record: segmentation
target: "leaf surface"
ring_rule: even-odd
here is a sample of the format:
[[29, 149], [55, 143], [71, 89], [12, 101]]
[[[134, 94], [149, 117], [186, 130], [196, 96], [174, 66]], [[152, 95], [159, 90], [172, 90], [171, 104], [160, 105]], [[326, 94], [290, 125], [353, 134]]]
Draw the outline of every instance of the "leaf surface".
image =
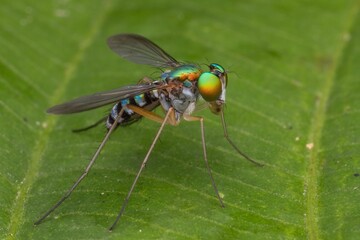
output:
[[[340, 1], [225, 1], [161, 1], [156, 3], [141, 1], [60, 1], [44, 2], [4, 0], [0, 9], [0, 145], [0, 239], [299, 239], [355, 239], [359, 236], [360, 208], [360, 140], [360, 82], [360, 33], [359, 2], [354, 0]], [[251, 164], [238, 155], [224, 139], [220, 119], [207, 111], [200, 112], [205, 118], [205, 129], [209, 162], [226, 207], [222, 210], [215, 196], [203, 162], [199, 123], [183, 121], [178, 127], [166, 126], [136, 187], [123, 217], [112, 234], [106, 231], [114, 220], [159, 126], [148, 120], [143, 120], [128, 127], [119, 129], [113, 134], [90, 173], [65, 203], [36, 228], [32, 224], [64, 194], [82, 172], [104, 136], [105, 128], [100, 127], [76, 135], [69, 130], [92, 124], [107, 114], [111, 106], [84, 113], [67, 116], [53, 116], [44, 114], [47, 108], [76, 97], [135, 83], [144, 76], [156, 77], [162, 74], [159, 70], [127, 62], [111, 52], [106, 45], [106, 39], [111, 35], [130, 32], [145, 35], [178, 60], [208, 64], [215, 61], [229, 70], [229, 82], [227, 92], [226, 118], [230, 137], [244, 152], [266, 165], [262, 168]]]

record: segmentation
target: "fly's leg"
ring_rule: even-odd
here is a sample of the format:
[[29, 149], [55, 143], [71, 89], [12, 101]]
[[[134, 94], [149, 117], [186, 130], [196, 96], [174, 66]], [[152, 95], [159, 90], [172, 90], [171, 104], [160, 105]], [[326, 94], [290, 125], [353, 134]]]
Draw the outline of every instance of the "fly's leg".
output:
[[[173, 108], [170, 108], [167, 113], [165, 117], [162, 121], [161, 125], [149, 149], [142, 163], [138, 172], [128, 193], [122, 205], [121, 209], [118, 214], [116, 219], [112, 225], [109, 229], [109, 231], [112, 231], [115, 227], [117, 223], [120, 219], [124, 212], [131, 195], [138, 180], [140, 176], [140, 175], [144, 168], [153, 149], [166, 123], [168, 123], [174, 126], [174, 122], [172, 122], [172, 118], [175, 113]], [[134, 109], [134, 105], [127, 105], [126, 107], [145, 117], [152, 119], [156, 114], [140, 108], [139, 109], [135, 108]]]
[[99, 154], [103, 148], [109, 137], [116, 127], [124, 111], [123, 107], [118, 115], [113, 124], [105, 136], [103, 140], [95, 153], [86, 168], [82, 175], [81, 175], [73, 185], [61, 199], [34, 223], [34, 225], [38, 225], [43, 222], [44, 219], [48, 216], [64, 202], [71, 194], [79, 184], [86, 176], [90, 170], [93, 165]]
[[241, 151], [240, 150], [232, 141], [229, 137], [227, 130], [226, 124], [225, 122], [224, 113], [222, 109], [221, 111], [221, 118], [224, 134], [225, 137], [232, 147], [242, 156], [247, 160], [254, 164], [258, 166], [262, 166], [264, 165], [254, 160]]
[[155, 113], [149, 111], [137, 106], [129, 104], [127, 104], [126, 107], [127, 108], [144, 117], [148, 119], [159, 123], [162, 124], [164, 120], [164, 118], [160, 116]]
[[205, 141], [204, 122], [203, 124], [204, 119], [201, 117], [192, 116], [188, 115], [184, 115], [184, 119], [187, 121], [198, 121], [200, 122], [201, 132], [202, 144], [203, 150], [203, 154], [206, 166], [214, 189], [221, 206], [221, 207], [225, 207], [221, 197], [218, 191], [215, 181], [213, 177], [212, 172], [207, 159], [206, 143]]
[[106, 116], [102, 118], [96, 122], [91, 125], [81, 128], [77, 129], [73, 129], [72, 132], [77, 133], [81, 132], [86, 131], [97, 126], [102, 123], [104, 123], [104, 122], [108, 117]]

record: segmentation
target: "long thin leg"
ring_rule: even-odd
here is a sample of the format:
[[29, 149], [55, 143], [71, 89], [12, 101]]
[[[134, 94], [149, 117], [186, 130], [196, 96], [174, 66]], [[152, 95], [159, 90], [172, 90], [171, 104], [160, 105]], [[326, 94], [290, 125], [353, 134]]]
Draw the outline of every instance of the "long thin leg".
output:
[[204, 158], [207, 169], [212, 183], [214, 189], [221, 206], [221, 207], [225, 207], [219, 193], [213, 177], [212, 172], [207, 159], [206, 143], [205, 138], [205, 133], [204, 129], [203, 118], [194, 116], [184, 115], [184, 119], [188, 121], [198, 121], [200, 122], [201, 132], [202, 141], [203, 153]]
[[142, 171], [143, 170], [154, 147], [161, 133], [171, 114], [175, 114], [173, 108], [170, 108], [167, 113], [150, 147], [143, 161], [137, 174], [129, 191], [122, 205], [121, 209], [118, 214], [116, 219], [112, 225], [109, 229], [109, 231], [112, 231], [123, 214], [131, 195], [138, 180]]
[[52, 207], [41, 217], [34, 223], [34, 225], [38, 225], [49, 215], [65, 201], [79, 184], [86, 176], [90, 170], [98, 156], [108, 139], [110, 135], [116, 127], [118, 123], [118, 122], [122, 115], [124, 111], [122, 108], [118, 115], [113, 124], [105, 136], [103, 140], [95, 153], [83, 173], [77, 180], [64, 196]]
[[226, 123], [225, 124], [224, 113], [222, 109], [221, 112], [221, 118], [224, 134], [225, 137], [232, 147], [242, 156], [247, 160], [259, 166], [263, 166], [264, 165], [254, 160], [249, 157], [238, 148], [232, 141], [229, 137], [227, 130]]
[[97, 126], [105, 121], [108, 117], [109, 116], [106, 116], [102, 118], [96, 122], [91, 125], [81, 128], [77, 129], [73, 129], [72, 132], [77, 133], [81, 132], [86, 131]]

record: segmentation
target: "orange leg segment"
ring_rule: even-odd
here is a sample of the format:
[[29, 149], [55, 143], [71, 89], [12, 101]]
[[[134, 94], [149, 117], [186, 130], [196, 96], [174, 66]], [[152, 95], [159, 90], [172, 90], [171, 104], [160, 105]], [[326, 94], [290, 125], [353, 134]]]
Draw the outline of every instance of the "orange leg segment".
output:
[[[160, 123], [160, 124], [163, 123], [164, 119], [164, 118], [155, 113], [142, 108], [134, 105], [128, 104], [127, 103], [126, 107], [131, 110], [140, 115], [150, 120]], [[171, 111], [171, 112], [167, 119], [166, 123], [174, 126], [178, 124], [175, 117], [175, 111]]]

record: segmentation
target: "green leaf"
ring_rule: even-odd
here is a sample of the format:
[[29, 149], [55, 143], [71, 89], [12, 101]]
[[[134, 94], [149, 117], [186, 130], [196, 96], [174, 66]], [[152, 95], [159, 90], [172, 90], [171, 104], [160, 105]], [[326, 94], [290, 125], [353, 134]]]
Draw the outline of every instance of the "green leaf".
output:
[[[359, 2], [354, 0], [340, 1], [176, 1], [50, 1], [15, 1], [3, 0], [0, 9], [0, 145], [0, 239], [283, 239], [355, 239], [359, 237], [360, 209], [360, 152], [359, 147], [360, 123], [360, 33]], [[160, 124], [145, 119], [128, 127], [118, 129], [112, 136], [88, 176], [65, 202], [38, 227], [32, 224], [61, 197], [82, 172], [104, 136], [105, 128], [99, 127], [76, 135], [69, 130], [88, 125], [106, 115], [111, 106], [71, 116], [51, 116], [44, 113], [48, 107], [79, 96], [135, 83], [144, 76], [159, 77], [159, 70], [126, 62], [108, 49], [105, 39], [114, 34], [128, 32], [142, 34], [157, 43], [178, 60], [202, 63], [217, 62], [229, 70], [226, 116], [229, 135], [239, 148], [266, 166], [258, 167], [240, 157], [224, 139], [220, 119], [207, 111], [203, 111], [209, 162], [226, 207], [222, 209], [214, 194], [203, 160], [199, 123], [183, 121], [178, 127], [166, 126], [135, 189], [124, 214], [115, 230], [111, 234], [106, 230], [113, 222]]]

